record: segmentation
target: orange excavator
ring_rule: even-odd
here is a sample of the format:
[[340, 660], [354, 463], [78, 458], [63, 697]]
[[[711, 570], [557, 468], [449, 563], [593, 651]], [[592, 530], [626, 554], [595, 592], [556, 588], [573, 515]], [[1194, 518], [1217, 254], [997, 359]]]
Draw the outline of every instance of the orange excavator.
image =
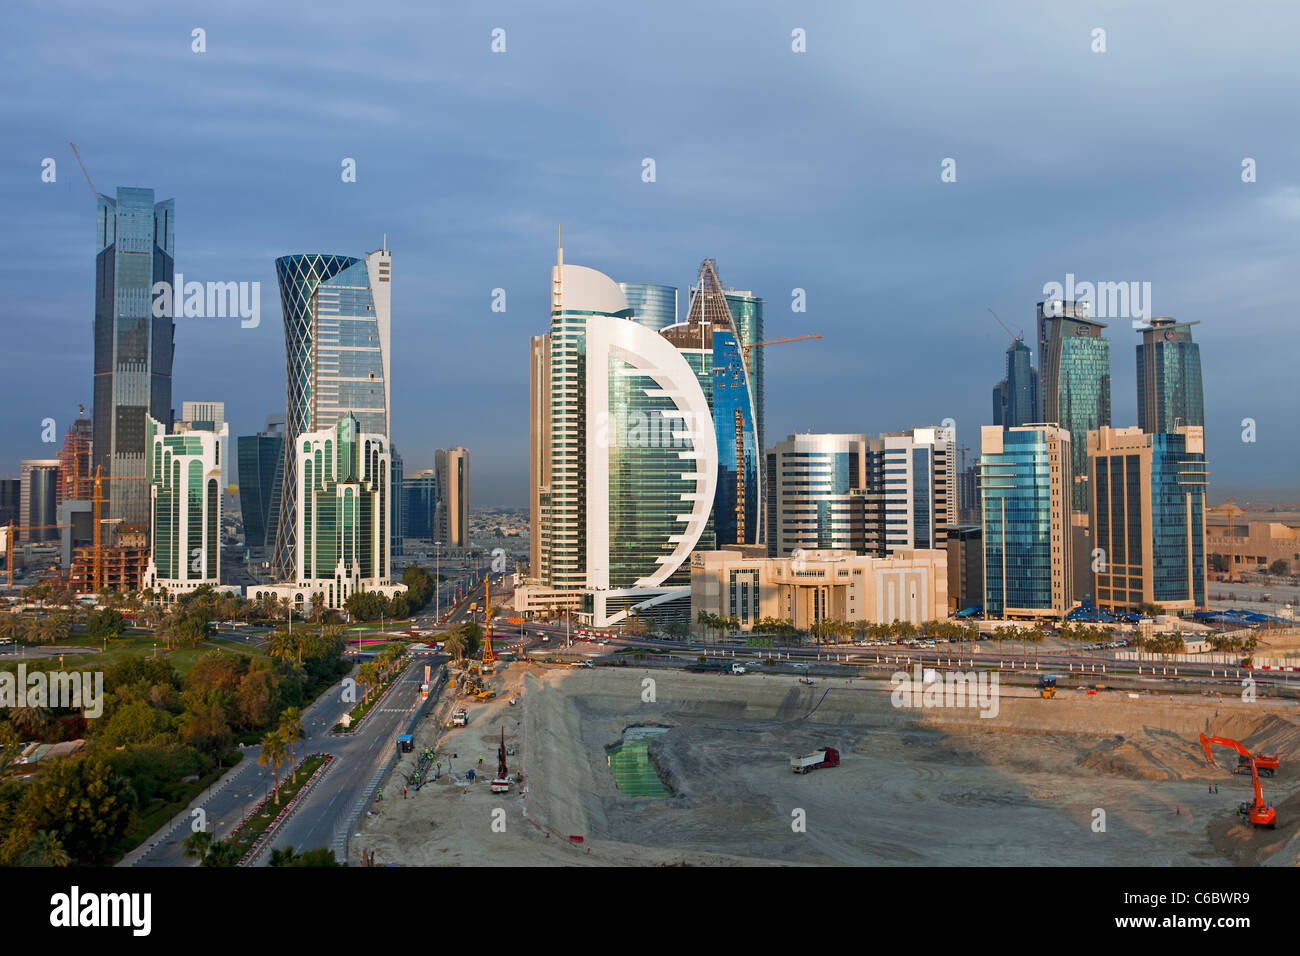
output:
[[[1237, 811], [1247, 817], [1252, 825], [1272, 829], [1276, 827], [1276, 813], [1273, 805], [1265, 805], [1263, 800], [1256, 757], [1240, 742], [1228, 738], [1201, 734], [1200, 739], [1207, 761], [1211, 766], [1215, 765], [1211, 749], [1212, 744], [1230, 747], [1239, 753], [1239, 764], [1243, 760], [1249, 765], [1254, 789], [1254, 804], [1241, 804]], [[1273, 758], [1275, 766], [1277, 758]]]

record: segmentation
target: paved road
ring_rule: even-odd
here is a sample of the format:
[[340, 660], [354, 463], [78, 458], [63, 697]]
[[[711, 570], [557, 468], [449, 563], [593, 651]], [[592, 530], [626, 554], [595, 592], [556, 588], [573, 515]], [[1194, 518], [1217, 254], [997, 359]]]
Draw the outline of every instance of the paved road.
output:
[[[369, 715], [354, 735], [328, 736], [309, 748], [335, 754], [335, 760], [311, 792], [306, 795], [293, 815], [281, 825], [268, 849], [259, 859], [259, 865], [266, 865], [271, 848], [290, 846], [303, 850], [334, 845], [363, 791], [394, 751], [398, 734], [403, 732], [421, 701], [419, 690], [427, 664], [435, 674], [442, 661], [441, 656], [419, 656], [405, 669], [376, 710]], [[400, 787], [395, 795], [400, 799]]]
[[[342, 826], [348, 812], [372, 776], [374, 770], [395, 744], [396, 727], [405, 723], [419, 699], [419, 686], [426, 662], [436, 667], [439, 659], [420, 656], [405, 669], [377, 711], [367, 718], [354, 735], [334, 736], [328, 732], [353, 705], [341, 699], [341, 683], [327, 691], [304, 711], [303, 724], [307, 737], [294, 745], [298, 756], [319, 751], [336, 755], [336, 760], [289, 820], [285, 822], [272, 846], [288, 842], [303, 850], [333, 844], [333, 832]], [[245, 747], [240, 765], [215, 782], [199, 805], [206, 811], [209, 829], [221, 840], [266, 796], [273, 784], [271, 768], [257, 765], [260, 746]], [[186, 866], [194, 864], [183, 856], [182, 841], [191, 831], [188, 817], [163, 835], [151, 838], [156, 842], [133, 864], [139, 866]]]

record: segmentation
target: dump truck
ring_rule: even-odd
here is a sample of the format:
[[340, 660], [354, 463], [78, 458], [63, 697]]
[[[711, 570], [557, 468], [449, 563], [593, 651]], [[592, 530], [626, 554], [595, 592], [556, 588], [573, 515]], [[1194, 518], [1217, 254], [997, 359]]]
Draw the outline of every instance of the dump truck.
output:
[[840, 757], [837, 748], [827, 747], [802, 755], [792, 757], [790, 761], [792, 771], [796, 773], [805, 774], [814, 769], [836, 767], [840, 762]]
[[452, 727], [464, 727], [467, 723], [467, 711], [463, 709], [454, 712], [452, 719]]

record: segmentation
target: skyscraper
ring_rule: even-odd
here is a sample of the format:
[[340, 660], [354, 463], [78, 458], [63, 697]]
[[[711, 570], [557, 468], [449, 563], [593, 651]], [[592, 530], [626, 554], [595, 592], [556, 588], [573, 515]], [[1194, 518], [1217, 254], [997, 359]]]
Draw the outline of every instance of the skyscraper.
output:
[[955, 437], [952, 431], [943, 427], [925, 427], [884, 434], [866, 440], [865, 552], [878, 555], [892, 554], [905, 549], [945, 549], [947, 527], [957, 524]]
[[404, 555], [404, 539], [402, 531], [404, 523], [403, 507], [404, 503], [404, 462], [395, 445], [390, 443], [391, 465], [391, 493], [389, 497], [390, 507], [389, 523], [392, 530], [392, 555]]
[[660, 331], [677, 323], [678, 290], [674, 286], [659, 284], [631, 282], [618, 282], [635, 321], [654, 331]]
[[59, 459], [35, 459], [21, 461], [20, 528], [16, 540], [25, 543], [36, 543], [58, 541], [60, 536], [58, 530], [49, 526], [57, 525]]
[[1071, 460], [1067, 484], [1071, 491], [1071, 509], [1084, 517], [1089, 511], [1089, 494], [1087, 486], [1087, 432], [1111, 425], [1111, 387], [1109, 342], [1102, 334], [1105, 324], [1089, 319], [1089, 303], [1085, 301], [1068, 302], [1049, 300], [1038, 304], [1041, 410], [1038, 422], [1056, 424], [1071, 434]]
[[436, 530], [437, 538], [447, 548], [467, 548], [469, 544], [468, 530], [469, 468], [469, 453], [463, 446], [450, 449], [438, 449], [435, 453], [435, 468], [439, 497], [438, 523]]
[[983, 426], [981, 437], [981, 486], [983, 517], [984, 612], [990, 617], [1061, 617], [1070, 610], [1073, 598], [1073, 554], [1070, 519], [1070, 434], [1062, 427], [1045, 425], [1015, 427]]
[[[762, 339], [762, 301], [751, 294], [723, 288], [713, 260], [705, 259], [701, 265], [697, 283], [693, 286], [686, 321], [662, 332], [675, 345], [701, 377], [701, 386], [710, 407], [719, 457], [711, 536], [718, 546], [763, 543], [765, 519], [761, 430], [763, 421], [761, 369], [762, 349], [753, 347]], [[700, 542], [701, 548], [711, 547], [711, 542]]]
[[285, 326], [287, 395], [283, 476], [273, 566], [278, 575], [291, 578], [298, 522], [295, 515], [297, 442], [298, 435], [330, 428], [346, 414], [352, 414], [364, 432], [386, 436], [390, 435], [390, 285], [391, 255], [385, 246], [362, 259], [333, 255], [290, 255], [275, 260]]
[[317, 594], [324, 608], [342, 609], [350, 596], [360, 591], [375, 591], [388, 598], [406, 590], [405, 585], [391, 583], [391, 529], [390, 518], [391, 470], [390, 447], [387, 437], [364, 431], [354, 414], [346, 411], [334, 426], [298, 435], [293, 444], [296, 455], [297, 496], [296, 573], [293, 583], [248, 588], [255, 600], [266, 594], [289, 598], [297, 609], [308, 610]]
[[437, 540], [436, 535], [438, 499], [437, 473], [435, 469], [423, 469], [405, 475], [403, 485], [402, 525], [401, 530], [403, 538], [410, 542], [419, 542], [412, 547], [428, 548]]
[[283, 478], [285, 420], [283, 414], [268, 417], [263, 431], [251, 436], [240, 436], [237, 440], [238, 480], [240, 507], [243, 520], [246, 549], [258, 559], [265, 560], [274, 550]]
[[867, 436], [859, 434], [805, 434], [793, 434], [775, 445], [769, 454], [772, 475], [773, 523], [769, 531], [769, 553], [777, 557], [787, 557], [795, 550], [849, 550], [861, 554], [867, 550], [866, 512], [868, 456]]
[[1166, 613], [1206, 607], [1205, 497], [1206, 467], [1202, 426], [1179, 426], [1176, 433], [1149, 434], [1138, 428], [1103, 428], [1088, 434], [1088, 449], [1092, 480], [1093, 538], [1102, 560], [1094, 562], [1096, 603], [1100, 606], [1136, 612], [1142, 604], [1158, 604]]
[[597, 627], [621, 621], [630, 608], [656, 600], [689, 600], [689, 555], [708, 525], [716, 492], [717, 448], [712, 416], [697, 367], [666, 336], [637, 321], [621, 286], [594, 269], [564, 264], [561, 250], [552, 273], [551, 332], [533, 340], [531, 348], [533, 429], [530, 473], [538, 480], [533, 500], [534, 556], [530, 574], [535, 584], [517, 592], [517, 607], [583, 606]]
[[1180, 426], [1204, 426], [1205, 422], [1199, 345], [1192, 341], [1191, 326], [1199, 322], [1180, 323], [1169, 317], [1155, 317], [1150, 320], [1149, 326], [1140, 330], [1141, 342], [1136, 346], [1138, 426], [1143, 432], [1164, 434], [1172, 433]]
[[1032, 352], [1021, 339], [1016, 339], [1006, 351], [1005, 377], [994, 389], [993, 424], [1011, 427], [1037, 422], [1039, 404], [1038, 399], [1038, 372], [1032, 366]]
[[[172, 375], [175, 326], [172, 317], [154, 308], [154, 283], [174, 283], [174, 200], [155, 203], [152, 189], [119, 187], [116, 199], [100, 194], [97, 203], [93, 437], [93, 465], [106, 476], [145, 478], [146, 417], [171, 425]], [[105, 482], [103, 493], [106, 500], [105, 518], [114, 519], [117, 532], [145, 530], [150, 522], [148, 483], [142, 480]]]
[[201, 428], [179, 423], [171, 433], [158, 421], [150, 417], [147, 421], [147, 475], [151, 498], [150, 552], [144, 578], [144, 587], [166, 589], [170, 596], [220, 582], [220, 568], [223, 488], [226, 483], [226, 464], [224, 452], [229, 427], [223, 422], [218, 428]]

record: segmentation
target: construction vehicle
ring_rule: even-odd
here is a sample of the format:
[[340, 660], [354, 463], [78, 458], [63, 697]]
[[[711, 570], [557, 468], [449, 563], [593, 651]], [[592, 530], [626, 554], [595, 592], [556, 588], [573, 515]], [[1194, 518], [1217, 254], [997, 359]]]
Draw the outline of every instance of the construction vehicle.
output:
[[1057, 677], [1054, 675], [1043, 675], [1039, 677], [1038, 686], [1042, 699], [1051, 699], [1055, 696], [1057, 685]]
[[452, 727], [464, 727], [467, 723], [467, 711], [463, 709], [459, 709], [453, 714], [452, 721]]
[[838, 750], [832, 747], [827, 747], [802, 755], [792, 757], [790, 762], [793, 773], [805, 774], [814, 769], [836, 767], [840, 762], [840, 756]]
[[504, 728], [502, 728], [500, 743], [498, 751], [498, 774], [490, 783], [490, 789], [492, 793], [505, 793], [510, 791], [512, 782], [507, 778], [508, 771], [506, 761], [506, 747], [504, 741]]
[[1207, 761], [1211, 766], [1215, 765], [1211, 749], [1212, 744], [1230, 747], [1239, 753], [1239, 768], [1243, 758], [1250, 768], [1254, 793], [1254, 802], [1239, 805], [1237, 812], [1248, 819], [1253, 826], [1274, 829], [1276, 825], [1276, 812], [1274, 806], [1264, 804], [1255, 757], [1243, 744], [1230, 738], [1200, 734], [1200, 740]]
[[[1258, 773], [1262, 777], [1272, 777], [1279, 767], [1279, 761], [1276, 755], [1267, 754], [1257, 751], [1253, 756], [1253, 761]], [[1234, 769], [1234, 773], [1246, 775], [1251, 773], [1251, 758], [1244, 755], [1239, 755], [1238, 766]]]

